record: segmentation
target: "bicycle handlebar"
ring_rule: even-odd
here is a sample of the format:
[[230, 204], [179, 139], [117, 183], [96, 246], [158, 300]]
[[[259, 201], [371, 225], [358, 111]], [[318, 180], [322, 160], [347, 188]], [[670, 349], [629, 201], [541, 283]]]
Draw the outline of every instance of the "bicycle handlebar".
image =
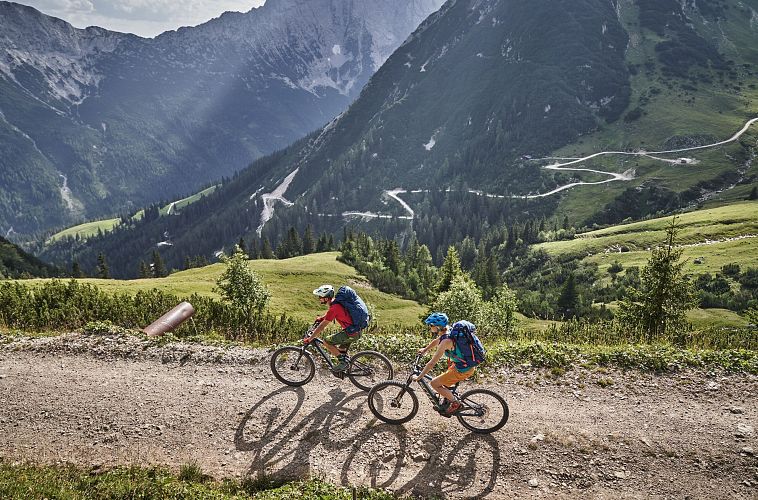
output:
[[422, 358], [422, 354], [417, 354], [411, 366], [412, 371], [416, 374], [420, 373], [422, 369], [420, 362]]

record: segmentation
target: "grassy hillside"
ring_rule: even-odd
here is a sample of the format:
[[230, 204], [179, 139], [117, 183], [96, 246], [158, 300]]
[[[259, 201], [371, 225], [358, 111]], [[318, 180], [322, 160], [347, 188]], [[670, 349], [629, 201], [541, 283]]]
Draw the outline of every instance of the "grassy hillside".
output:
[[[717, 272], [725, 264], [736, 263], [743, 267], [758, 267], [758, 200], [680, 214], [679, 219], [681, 230], [677, 241], [684, 246], [684, 258], [689, 259], [685, 268], [686, 273]], [[596, 262], [603, 271], [614, 262], [620, 262], [624, 267], [645, 265], [650, 255], [649, 248], [665, 240], [665, 228], [671, 221], [671, 216], [628, 224], [618, 225], [599, 230], [581, 234], [572, 240], [544, 243], [535, 246], [555, 256], [573, 254], [587, 261]], [[702, 264], [696, 264], [695, 259], [702, 260]]]
[[[374, 307], [378, 321], [384, 324], [399, 323], [406, 325], [418, 324], [420, 315], [424, 312], [424, 308], [413, 301], [401, 299], [374, 289], [351, 267], [336, 261], [338, 253], [330, 252], [280, 260], [250, 260], [250, 267], [260, 273], [272, 294], [270, 310], [277, 314], [285, 313], [303, 320], [310, 320], [323, 311], [311, 291], [326, 282], [337, 287], [345, 283], [354, 288], [369, 305]], [[183, 297], [196, 293], [204, 296], [219, 297], [213, 290], [217, 279], [224, 269], [224, 264], [217, 264], [175, 273], [166, 278], [154, 279], [119, 280], [85, 279], [80, 281], [93, 284], [107, 291], [131, 293], [154, 288]], [[26, 284], [42, 283], [47, 280], [26, 280]]]
[[166, 215], [175, 214], [183, 208], [214, 192], [217, 189], [218, 185], [214, 185], [195, 194], [176, 201], [165, 206], [160, 209], [160, 215]]
[[[104, 233], [110, 231], [115, 227], [120, 224], [120, 218], [113, 218], [88, 222], [71, 227], [58, 232], [51, 236], [45, 243], [50, 244], [67, 237], [73, 238], [77, 236], [82, 240], [95, 235], [100, 231]], [[159, 212], [161, 216], [175, 214], [183, 208], [214, 192], [219, 185], [215, 185], [205, 189], [197, 193], [168, 204], [161, 208]], [[131, 217], [138, 220], [144, 216], [144, 210], [140, 210]]]
[[[728, 139], [743, 126], [748, 119], [758, 116], [758, 92], [753, 69], [758, 61], [751, 7], [742, 2], [719, 2], [717, 16], [681, 2], [645, 0], [619, 3], [620, 20], [630, 37], [625, 60], [632, 70], [630, 79], [632, 94], [623, 119], [605, 125], [577, 141], [554, 152], [555, 156], [579, 157], [600, 151], [659, 150], [710, 143]], [[674, 193], [681, 193], [703, 181], [710, 181], [743, 170], [748, 178], [758, 171], [756, 166], [740, 154], [744, 145], [755, 145], [758, 127], [756, 123], [740, 141], [718, 148], [660, 156], [671, 160], [685, 156], [699, 161], [694, 165], [673, 165], [643, 157], [613, 157], [583, 164], [588, 168], [621, 172], [634, 168], [636, 178], [629, 182], [614, 182], [597, 186], [584, 186], [570, 190], [563, 195], [559, 211], [578, 221], [586, 220], [597, 212], [598, 207], [610, 202], [629, 188], [639, 188], [651, 182]], [[740, 175], [729, 180], [716, 182], [709, 195], [720, 201], [743, 199], [755, 183], [732, 187]], [[687, 40], [676, 59], [663, 57], [666, 38], [669, 46]], [[710, 65], [697, 60], [715, 48], [722, 56], [713, 58]], [[669, 14], [682, 8], [687, 20], [683, 25]], [[648, 14], [660, 9], [656, 16], [640, 16], [643, 3]], [[575, 174], [585, 180], [592, 180], [584, 174]], [[660, 19], [660, 27], [650, 20]], [[700, 6], [712, 2], [696, 2]]]
[[61, 239], [69, 237], [74, 238], [78, 236], [81, 239], [85, 239], [95, 235], [100, 231], [105, 232], [110, 231], [121, 222], [119, 218], [113, 218], [111, 219], [107, 219], [88, 222], [67, 228], [56, 233], [47, 240], [45, 244], [49, 244]]

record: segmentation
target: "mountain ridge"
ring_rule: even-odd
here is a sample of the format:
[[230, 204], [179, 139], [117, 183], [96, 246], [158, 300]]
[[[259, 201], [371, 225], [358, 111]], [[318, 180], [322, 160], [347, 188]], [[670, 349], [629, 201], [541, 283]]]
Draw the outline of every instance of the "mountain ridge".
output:
[[[0, 131], [5, 143], [3, 170], [21, 170], [22, 175], [0, 174], [0, 230], [27, 234], [133, 208], [191, 192], [204, 184], [232, 174], [263, 154], [273, 152], [324, 124], [347, 106], [376, 68], [442, 0], [381, 0], [316, 0], [309, 2], [283, 0], [242, 14], [224, 15], [196, 27], [181, 28], [150, 39], [95, 28], [79, 29], [27, 7], [0, 1], [0, 26], [7, 27], [0, 43]], [[32, 183], [30, 194], [21, 183]]]

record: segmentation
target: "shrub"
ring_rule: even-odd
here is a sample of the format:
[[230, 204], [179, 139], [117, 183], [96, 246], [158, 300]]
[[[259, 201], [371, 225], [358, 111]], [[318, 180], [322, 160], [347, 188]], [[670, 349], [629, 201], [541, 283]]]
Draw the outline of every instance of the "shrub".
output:
[[446, 291], [439, 293], [431, 304], [431, 311], [442, 311], [446, 313], [452, 322], [463, 320], [468, 320], [478, 325], [484, 317], [484, 303], [481, 292], [478, 288], [471, 280], [460, 275], [452, 278], [450, 288]]
[[232, 257], [221, 256], [221, 261], [226, 264], [226, 268], [217, 281], [217, 290], [223, 298], [248, 315], [260, 314], [267, 304], [270, 298], [270, 293], [258, 274], [249, 268], [247, 257], [238, 244], [236, 245]]

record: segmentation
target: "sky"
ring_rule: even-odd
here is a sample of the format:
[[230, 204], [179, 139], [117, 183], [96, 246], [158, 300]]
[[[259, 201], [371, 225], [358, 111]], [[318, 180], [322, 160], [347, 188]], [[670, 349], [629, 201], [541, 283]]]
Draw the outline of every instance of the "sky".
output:
[[45, 14], [65, 20], [77, 28], [85, 28], [89, 26], [98, 26], [114, 31], [130, 33], [145, 37], [153, 37], [165, 31], [177, 29], [182, 26], [195, 26], [218, 16], [226, 11], [246, 12], [263, 4], [266, 0], [88, 0], [11, 0], [35, 8]]

